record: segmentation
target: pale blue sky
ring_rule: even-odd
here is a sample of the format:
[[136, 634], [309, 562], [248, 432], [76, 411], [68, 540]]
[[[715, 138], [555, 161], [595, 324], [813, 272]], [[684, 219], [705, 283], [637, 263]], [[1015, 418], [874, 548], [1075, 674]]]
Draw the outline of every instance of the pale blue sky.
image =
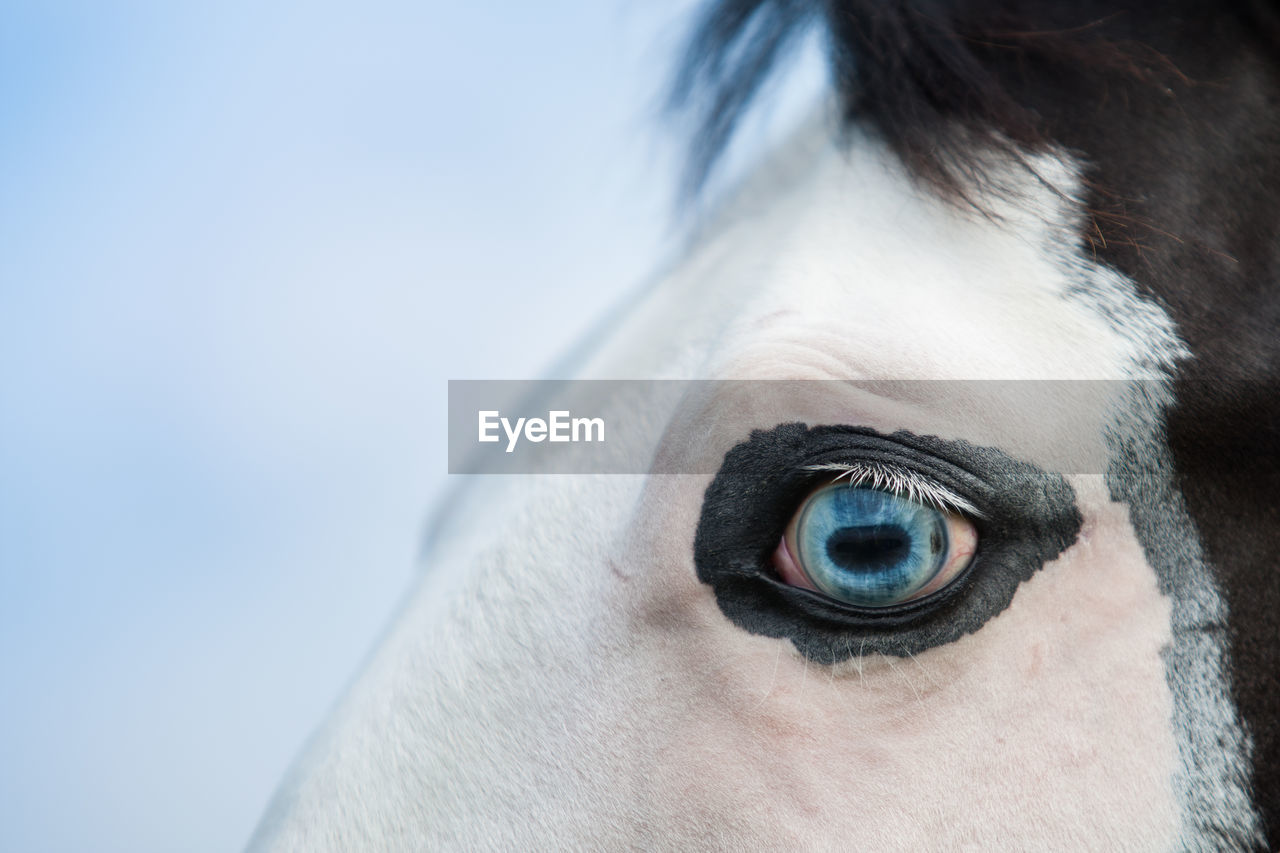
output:
[[67, 2], [0, 2], [0, 660], [0, 849], [8, 851], [214, 851], [240, 848], [285, 767], [371, 647], [411, 575], [419, 533], [445, 477], [444, 411], [448, 378], [534, 378], [669, 251], [673, 151], [654, 120], [655, 102], [690, 0], [611, 2]]

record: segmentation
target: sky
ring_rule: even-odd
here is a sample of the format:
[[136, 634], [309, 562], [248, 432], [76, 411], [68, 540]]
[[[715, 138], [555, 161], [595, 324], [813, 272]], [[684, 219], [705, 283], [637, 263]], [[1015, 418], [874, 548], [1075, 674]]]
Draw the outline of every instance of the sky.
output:
[[[0, 0], [0, 684], [0, 849], [7, 851], [210, 851], [242, 848], [283, 772], [369, 653], [413, 575], [421, 534], [446, 481], [446, 380], [537, 378], [672, 252], [680, 233], [672, 215], [676, 144], [657, 119], [659, 94], [693, 4], [688, 0], [561, 2], [121, 2]], [[798, 79], [781, 90], [773, 125], [815, 85]]]

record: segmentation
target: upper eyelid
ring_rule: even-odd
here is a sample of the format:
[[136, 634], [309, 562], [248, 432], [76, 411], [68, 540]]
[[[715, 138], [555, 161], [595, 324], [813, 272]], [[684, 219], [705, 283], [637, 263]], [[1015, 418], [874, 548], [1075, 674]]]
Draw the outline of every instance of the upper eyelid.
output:
[[943, 511], [957, 512], [971, 517], [984, 518], [984, 514], [969, 501], [912, 469], [876, 462], [855, 462], [828, 463], [805, 466], [802, 471], [836, 473], [836, 482], [847, 477], [851, 486], [867, 486], [900, 495], [912, 501], [930, 506]]

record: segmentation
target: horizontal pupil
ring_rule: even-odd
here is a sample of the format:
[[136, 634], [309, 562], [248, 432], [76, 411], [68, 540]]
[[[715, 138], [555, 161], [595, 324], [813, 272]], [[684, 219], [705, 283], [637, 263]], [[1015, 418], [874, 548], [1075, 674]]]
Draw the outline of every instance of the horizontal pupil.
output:
[[905, 529], [898, 525], [869, 525], [840, 528], [829, 536], [826, 543], [827, 556], [834, 564], [845, 570], [870, 573], [892, 568], [907, 559], [911, 550], [911, 537]]

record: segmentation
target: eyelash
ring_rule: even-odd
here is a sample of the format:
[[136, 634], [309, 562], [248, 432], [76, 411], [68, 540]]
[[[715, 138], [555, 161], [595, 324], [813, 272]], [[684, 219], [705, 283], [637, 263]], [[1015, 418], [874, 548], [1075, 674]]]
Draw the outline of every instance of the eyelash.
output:
[[831, 482], [836, 483], [846, 479], [849, 486], [862, 486], [896, 495], [905, 499], [944, 511], [954, 512], [970, 517], [981, 518], [982, 514], [971, 502], [950, 490], [910, 469], [877, 462], [866, 462], [857, 461], [846, 463], [828, 463], [806, 466], [802, 471], [837, 475]]

